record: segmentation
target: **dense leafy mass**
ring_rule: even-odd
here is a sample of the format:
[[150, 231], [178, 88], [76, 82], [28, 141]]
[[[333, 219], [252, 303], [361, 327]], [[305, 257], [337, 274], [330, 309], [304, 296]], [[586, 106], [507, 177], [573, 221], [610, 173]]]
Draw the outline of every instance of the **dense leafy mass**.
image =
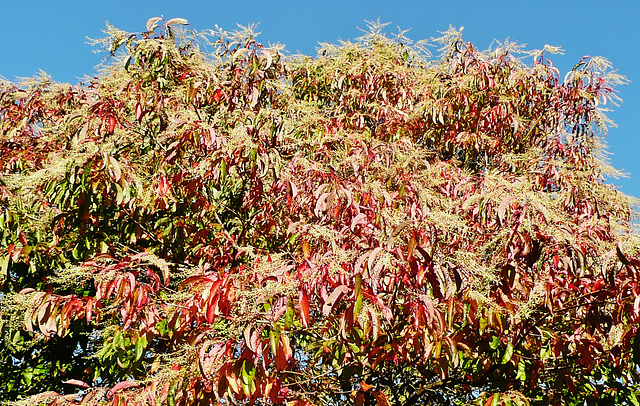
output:
[[360, 41], [322, 46], [317, 57], [285, 57], [280, 46], [264, 47], [250, 31], [200, 33], [191, 38], [177, 28], [185, 20], [153, 18], [143, 33], [129, 34], [109, 26], [106, 43], [115, 60], [101, 75], [80, 85], [55, 84], [45, 77], [19, 84], [0, 84], [0, 249], [1, 293], [0, 398], [33, 404], [134, 405], [326, 404], [385, 405], [477, 404], [488, 405], [582, 405], [600, 401], [638, 405], [640, 350], [640, 265], [637, 236], [630, 231], [630, 200], [603, 181], [607, 168], [600, 143], [608, 122], [601, 106], [616, 101], [614, 85], [624, 82], [602, 58], [585, 58], [561, 80], [546, 51], [528, 52], [508, 42], [481, 53], [452, 29], [433, 43], [441, 47], [435, 58], [403, 36], [386, 37], [377, 23]]

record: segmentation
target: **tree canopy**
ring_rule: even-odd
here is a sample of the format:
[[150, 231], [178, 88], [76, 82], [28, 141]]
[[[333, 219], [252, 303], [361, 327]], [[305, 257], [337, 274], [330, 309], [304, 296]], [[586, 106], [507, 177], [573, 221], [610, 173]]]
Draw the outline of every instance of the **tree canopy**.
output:
[[361, 405], [527, 405], [640, 404], [640, 258], [638, 235], [631, 231], [631, 200], [603, 180], [614, 172], [604, 160], [605, 106], [617, 102], [615, 86], [625, 82], [603, 58], [585, 57], [563, 78], [548, 57], [555, 47], [533, 52], [507, 41], [480, 52], [453, 28], [439, 38], [413, 43], [402, 33], [391, 37], [378, 22], [358, 41], [321, 45], [316, 57], [285, 55], [283, 47], [258, 43], [253, 30], [188, 32], [183, 19], [152, 18], [142, 33], [127, 33], [110, 26], [102, 43], [113, 56], [99, 75], [77, 85], [55, 83], [45, 76], [20, 83], [0, 83], [0, 399], [47, 405]]

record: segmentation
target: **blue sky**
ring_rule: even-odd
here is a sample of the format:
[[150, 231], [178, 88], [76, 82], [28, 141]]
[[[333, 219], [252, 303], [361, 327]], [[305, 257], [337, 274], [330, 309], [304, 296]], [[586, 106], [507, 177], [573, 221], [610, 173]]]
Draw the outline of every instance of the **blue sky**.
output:
[[0, 76], [10, 80], [36, 75], [41, 68], [57, 81], [74, 83], [85, 74], [92, 74], [103, 55], [93, 53], [85, 37], [100, 37], [106, 21], [126, 31], [141, 32], [148, 18], [162, 15], [167, 18], [180, 17], [187, 18], [195, 30], [213, 28], [215, 24], [228, 31], [238, 24], [259, 23], [260, 39], [263, 43], [274, 42], [284, 43], [288, 51], [314, 55], [318, 42], [335, 42], [361, 36], [358, 27], [366, 27], [364, 20], [377, 20], [393, 23], [388, 27], [396, 32], [395, 26], [412, 29], [407, 36], [415, 40], [436, 36], [450, 26], [464, 26], [464, 39], [486, 49], [494, 39], [502, 40], [509, 38], [533, 48], [541, 48], [546, 44], [561, 46], [566, 53], [550, 58], [561, 71], [561, 77], [585, 55], [600, 55], [608, 58], [620, 72], [630, 79], [631, 83], [618, 89], [624, 103], [609, 115], [619, 126], [610, 130], [608, 138], [613, 166], [629, 173], [630, 178], [609, 180], [627, 193], [640, 198], [640, 145], [637, 141], [636, 121], [640, 112], [640, 1], [480, 1], [410, 1], [406, 0], [386, 1], [240, 1], [163, 1], [107, 0], [79, 1], [16, 1], [0, 0]]

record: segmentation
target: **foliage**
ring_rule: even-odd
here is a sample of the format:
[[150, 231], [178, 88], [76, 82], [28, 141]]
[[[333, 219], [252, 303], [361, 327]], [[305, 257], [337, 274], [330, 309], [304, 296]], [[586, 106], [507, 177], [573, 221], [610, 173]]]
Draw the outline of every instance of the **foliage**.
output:
[[283, 57], [281, 46], [263, 47], [250, 28], [233, 33], [211, 31], [192, 35], [177, 29], [186, 20], [153, 18], [143, 33], [129, 34], [110, 27], [105, 45], [116, 61], [84, 85], [55, 84], [44, 76], [19, 85], [0, 84], [0, 268], [2, 280], [0, 398], [34, 404], [176, 405], [215, 404], [360, 405], [443, 404], [519, 405], [638, 404], [640, 298], [638, 236], [630, 232], [630, 199], [602, 181], [608, 167], [600, 157], [607, 122], [602, 106], [616, 101], [614, 85], [625, 82], [602, 58], [584, 58], [562, 81], [545, 51], [527, 52], [510, 42], [482, 52], [462, 40], [460, 31], [451, 29], [438, 40], [440, 56], [432, 57], [401, 34], [390, 40], [376, 22], [360, 41], [321, 46], [317, 57]]

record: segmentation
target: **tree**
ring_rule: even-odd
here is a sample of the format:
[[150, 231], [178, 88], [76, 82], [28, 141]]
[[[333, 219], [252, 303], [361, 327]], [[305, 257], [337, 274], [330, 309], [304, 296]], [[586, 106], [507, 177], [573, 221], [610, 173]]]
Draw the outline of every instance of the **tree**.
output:
[[191, 33], [178, 29], [186, 20], [152, 18], [143, 33], [130, 34], [109, 26], [105, 43], [114, 60], [99, 76], [79, 85], [56, 84], [45, 77], [0, 87], [0, 269], [2, 277], [0, 398], [12, 401], [25, 394], [29, 404], [181, 405], [210, 404], [364, 405], [441, 404], [526, 405], [639, 404], [640, 240], [631, 230], [630, 199], [603, 182], [610, 169], [602, 157], [602, 140], [608, 124], [602, 105], [616, 102], [615, 85], [625, 82], [603, 58], [584, 58], [562, 79], [548, 57], [553, 48], [529, 52], [508, 41], [489, 51], [478, 51], [453, 28], [434, 41], [440, 54], [432, 58], [422, 42], [413, 44], [402, 34], [389, 38], [377, 22], [359, 41], [322, 45], [317, 57], [284, 57], [280, 46], [263, 47], [251, 30]]

